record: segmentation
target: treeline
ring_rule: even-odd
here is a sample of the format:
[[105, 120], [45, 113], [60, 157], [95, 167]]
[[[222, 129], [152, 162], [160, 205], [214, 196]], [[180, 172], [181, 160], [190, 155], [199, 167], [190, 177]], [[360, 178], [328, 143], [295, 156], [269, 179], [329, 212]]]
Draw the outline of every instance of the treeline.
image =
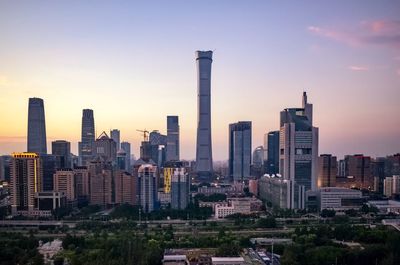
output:
[[38, 248], [38, 240], [32, 236], [28, 237], [18, 233], [12, 233], [0, 232], [0, 265], [28, 264], [35, 265], [40, 265], [44, 264], [42, 255], [38, 253], [37, 246]]

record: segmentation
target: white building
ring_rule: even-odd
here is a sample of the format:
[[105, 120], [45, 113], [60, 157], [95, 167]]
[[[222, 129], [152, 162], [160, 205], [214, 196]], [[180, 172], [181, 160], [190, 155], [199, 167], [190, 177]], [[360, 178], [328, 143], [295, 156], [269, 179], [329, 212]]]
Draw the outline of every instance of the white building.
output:
[[359, 209], [362, 205], [362, 192], [359, 190], [337, 187], [328, 187], [324, 188], [320, 188], [317, 192], [317, 197], [318, 203], [320, 210], [327, 209], [332, 209], [336, 211], [343, 211], [351, 209]]
[[245, 263], [244, 258], [242, 257], [212, 257], [212, 265], [244, 265]]
[[384, 195], [388, 197], [391, 197], [393, 192], [393, 177], [386, 177], [384, 180]]
[[222, 218], [224, 218], [229, 215], [237, 213], [245, 214], [249, 214], [251, 213], [253, 208], [258, 208], [256, 207], [252, 207], [257, 204], [258, 205], [262, 203], [259, 199], [255, 198], [250, 198], [246, 197], [244, 198], [229, 198], [226, 202], [215, 204], [214, 209], [214, 213], [215, 213], [214, 217], [217, 219]]

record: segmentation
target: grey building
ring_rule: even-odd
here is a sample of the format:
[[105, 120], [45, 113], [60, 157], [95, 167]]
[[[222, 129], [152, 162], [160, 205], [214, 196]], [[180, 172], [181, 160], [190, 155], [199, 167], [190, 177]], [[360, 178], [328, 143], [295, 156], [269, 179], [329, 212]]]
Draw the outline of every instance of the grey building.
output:
[[270, 174], [275, 174], [279, 173], [279, 131], [271, 131], [264, 135], [264, 140], [265, 158], [266, 160], [264, 165], [265, 169], [265, 173]]
[[121, 148], [120, 145], [120, 130], [116, 129], [112, 129], [111, 131], [110, 129], [110, 138], [114, 140], [115, 141], [117, 150], [119, 150]]
[[39, 98], [29, 98], [28, 117], [28, 129], [27, 150], [28, 152], [42, 154], [47, 154], [46, 132], [45, 119], [44, 104], [43, 99]]
[[149, 164], [144, 164], [139, 167], [138, 172], [138, 185], [139, 203], [145, 213], [149, 213], [156, 209], [157, 195], [157, 167], [153, 165]]
[[52, 141], [52, 155], [55, 156], [56, 160], [56, 168], [71, 168], [72, 166], [71, 155], [70, 142], [63, 140]]
[[126, 171], [126, 164], [127, 159], [126, 152], [122, 149], [121, 149], [117, 151], [116, 159], [117, 167], [118, 170]]
[[198, 89], [198, 112], [197, 135], [196, 158], [196, 169], [198, 177], [200, 181], [210, 181], [212, 177], [213, 173], [212, 145], [211, 134], [211, 79], [212, 51], [197, 51], [196, 53]]
[[0, 156], [0, 180], [10, 181], [11, 174], [10, 169], [10, 164], [12, 157], [13, 156], [6, 155], [2, 155], [4, 156]]
[[57, 165], [57, 160], [56, 156], [48, 154], [48, 155], [44, 154], [39, 156], [41, 157], [40, 158], [42, 167], [42, 178], [41, 183], [42, 187], [42, 191], [51, 191], [53, 190], [54, 180], [53, 176], [56, 171]]
[[82, 121], [81, 136], [81, 142], [79, 142], [79, 153], [80, 165], [81, 165], [85, 166], [93, 157], [93, 147], [95, 139], [95, 126], [94, 119], [93, 110], [89, 109], [83, 109]]
[[177, 161], [180, 159], [179, 148], [180, 150], [179, 137], [179, 120], [178, 116], [167, 116], [167, 141], [166, 160], [169, 161]]
[[166, 158], [166, 154], [167, 136], [162, 134], [157, 130], [154, 130], [150, 133], [149, 138], [149, 142], [150, 146], [147, 147], [150, 153], [150, 157], [152, 161], [160, 167], [164, 164]]
[[312, 112], [312, 104], [307, 103], [307, 96], [304, 91], [302, 108], [289, 108], [281, 111], [280, 118], [280, 154], [279, 171], [284, 179], [294, 181], [295, 185], [291, 195], [293, 200], [289, 208], [298, 209], [303, 209], [305, 206], [305, 192], [309, 190], [315, 191], [317, 187], [318, 161], [318, 128], [313, 127]]
[[162, 134], [157, 130], [153, 130], [149, 135], [149, 141], [151, 144], [152, 145], [162, 145], [166, 146], [167, 144], [167, 136]]
[[184, 167], [178, 167], [180, 168], [175, 168], [173, 169], [173, 173], [171, 177], [171, 208], [174, 209], [185, 209], [187, 206], [189, 202], [190, 180], [190, 178], [188, 174], [186, 174], [185, 169]]
[[125, 152], [126, 156], [126, 164], [125, 171], [130, 172], [131, 172], [131, 144], [128, 142], [121, 142], [121, 150], [122, 148]]
[[252, 125], [251, 121], [239, 121], [241, 122], [230, 124], [229, 127], [229, 174], [232, 180], [236, 182], [245, 180], [250, 177], [250, 173], [252, 140]]
[[116, 158], [117, 152], [116, 145], [115, 141], [108, 136], [104, 131], [96, 140], [94, 143], [93, 153], [93, 157], [100, 157], [105, 161], [110, 162], [115, 164], [116, 162]]

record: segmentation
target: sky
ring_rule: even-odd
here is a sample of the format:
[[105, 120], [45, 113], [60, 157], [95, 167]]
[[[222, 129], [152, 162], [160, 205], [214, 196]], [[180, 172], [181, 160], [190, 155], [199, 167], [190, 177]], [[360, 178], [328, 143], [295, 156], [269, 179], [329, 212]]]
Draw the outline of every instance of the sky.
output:
[[400, 1], [234, 1], [230, 0], [208, 1], [0, 1], [0, 154], [26, 151], [28, 98], [34, 97], [44, 98], [48, 147], [51, 153], [51, 141], [61, 139], [70, 141], [73, 154], [77, 154], [77, 143], [80, 138], [82, 108], [93, 108], [97, 135], [114, 128], [120, 129], [122, 140], [132, 142], [132, 151], [137, 157], [142, 136], [137, 130], [158, 130], [166, 134], [166, 115], [178, 115], [180, 120], [181, 158], [195, 159], [197, 112], [197, 94], [195, 50], [213, 50], [212, 81], [212, 135], [214, 160], [225, 160], [228, 156], [228, 124], [243, 120], [251, 120], [253, 125], [253, 148], [263, 144], [263, 137], [266, 132], [279, 129], [279, 112], [288, 107], [300, 107], [302, 91], [307, 91], [309, 102], [314, 104], [314, 126], [319, 127], [319, 153], [332, 153], [340, 157], [346, 154], [362, 153], [376, 157], [400, 152]]

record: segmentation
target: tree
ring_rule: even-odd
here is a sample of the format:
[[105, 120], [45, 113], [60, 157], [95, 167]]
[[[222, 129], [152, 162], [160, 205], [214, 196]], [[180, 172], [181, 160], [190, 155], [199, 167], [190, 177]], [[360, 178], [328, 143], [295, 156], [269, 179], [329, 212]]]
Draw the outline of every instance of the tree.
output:
[[276, 221], [274, 217], [268, 217], [266, 218], [262, 218], [258, 219], [257, 223], [257, 227], [264, 228], [276, 228]]
[[323, 209], [321, 212], [320, 216], [325, 218], [328, 217], [334, 217], [336, 213], [336, 211], [332, 209]]

